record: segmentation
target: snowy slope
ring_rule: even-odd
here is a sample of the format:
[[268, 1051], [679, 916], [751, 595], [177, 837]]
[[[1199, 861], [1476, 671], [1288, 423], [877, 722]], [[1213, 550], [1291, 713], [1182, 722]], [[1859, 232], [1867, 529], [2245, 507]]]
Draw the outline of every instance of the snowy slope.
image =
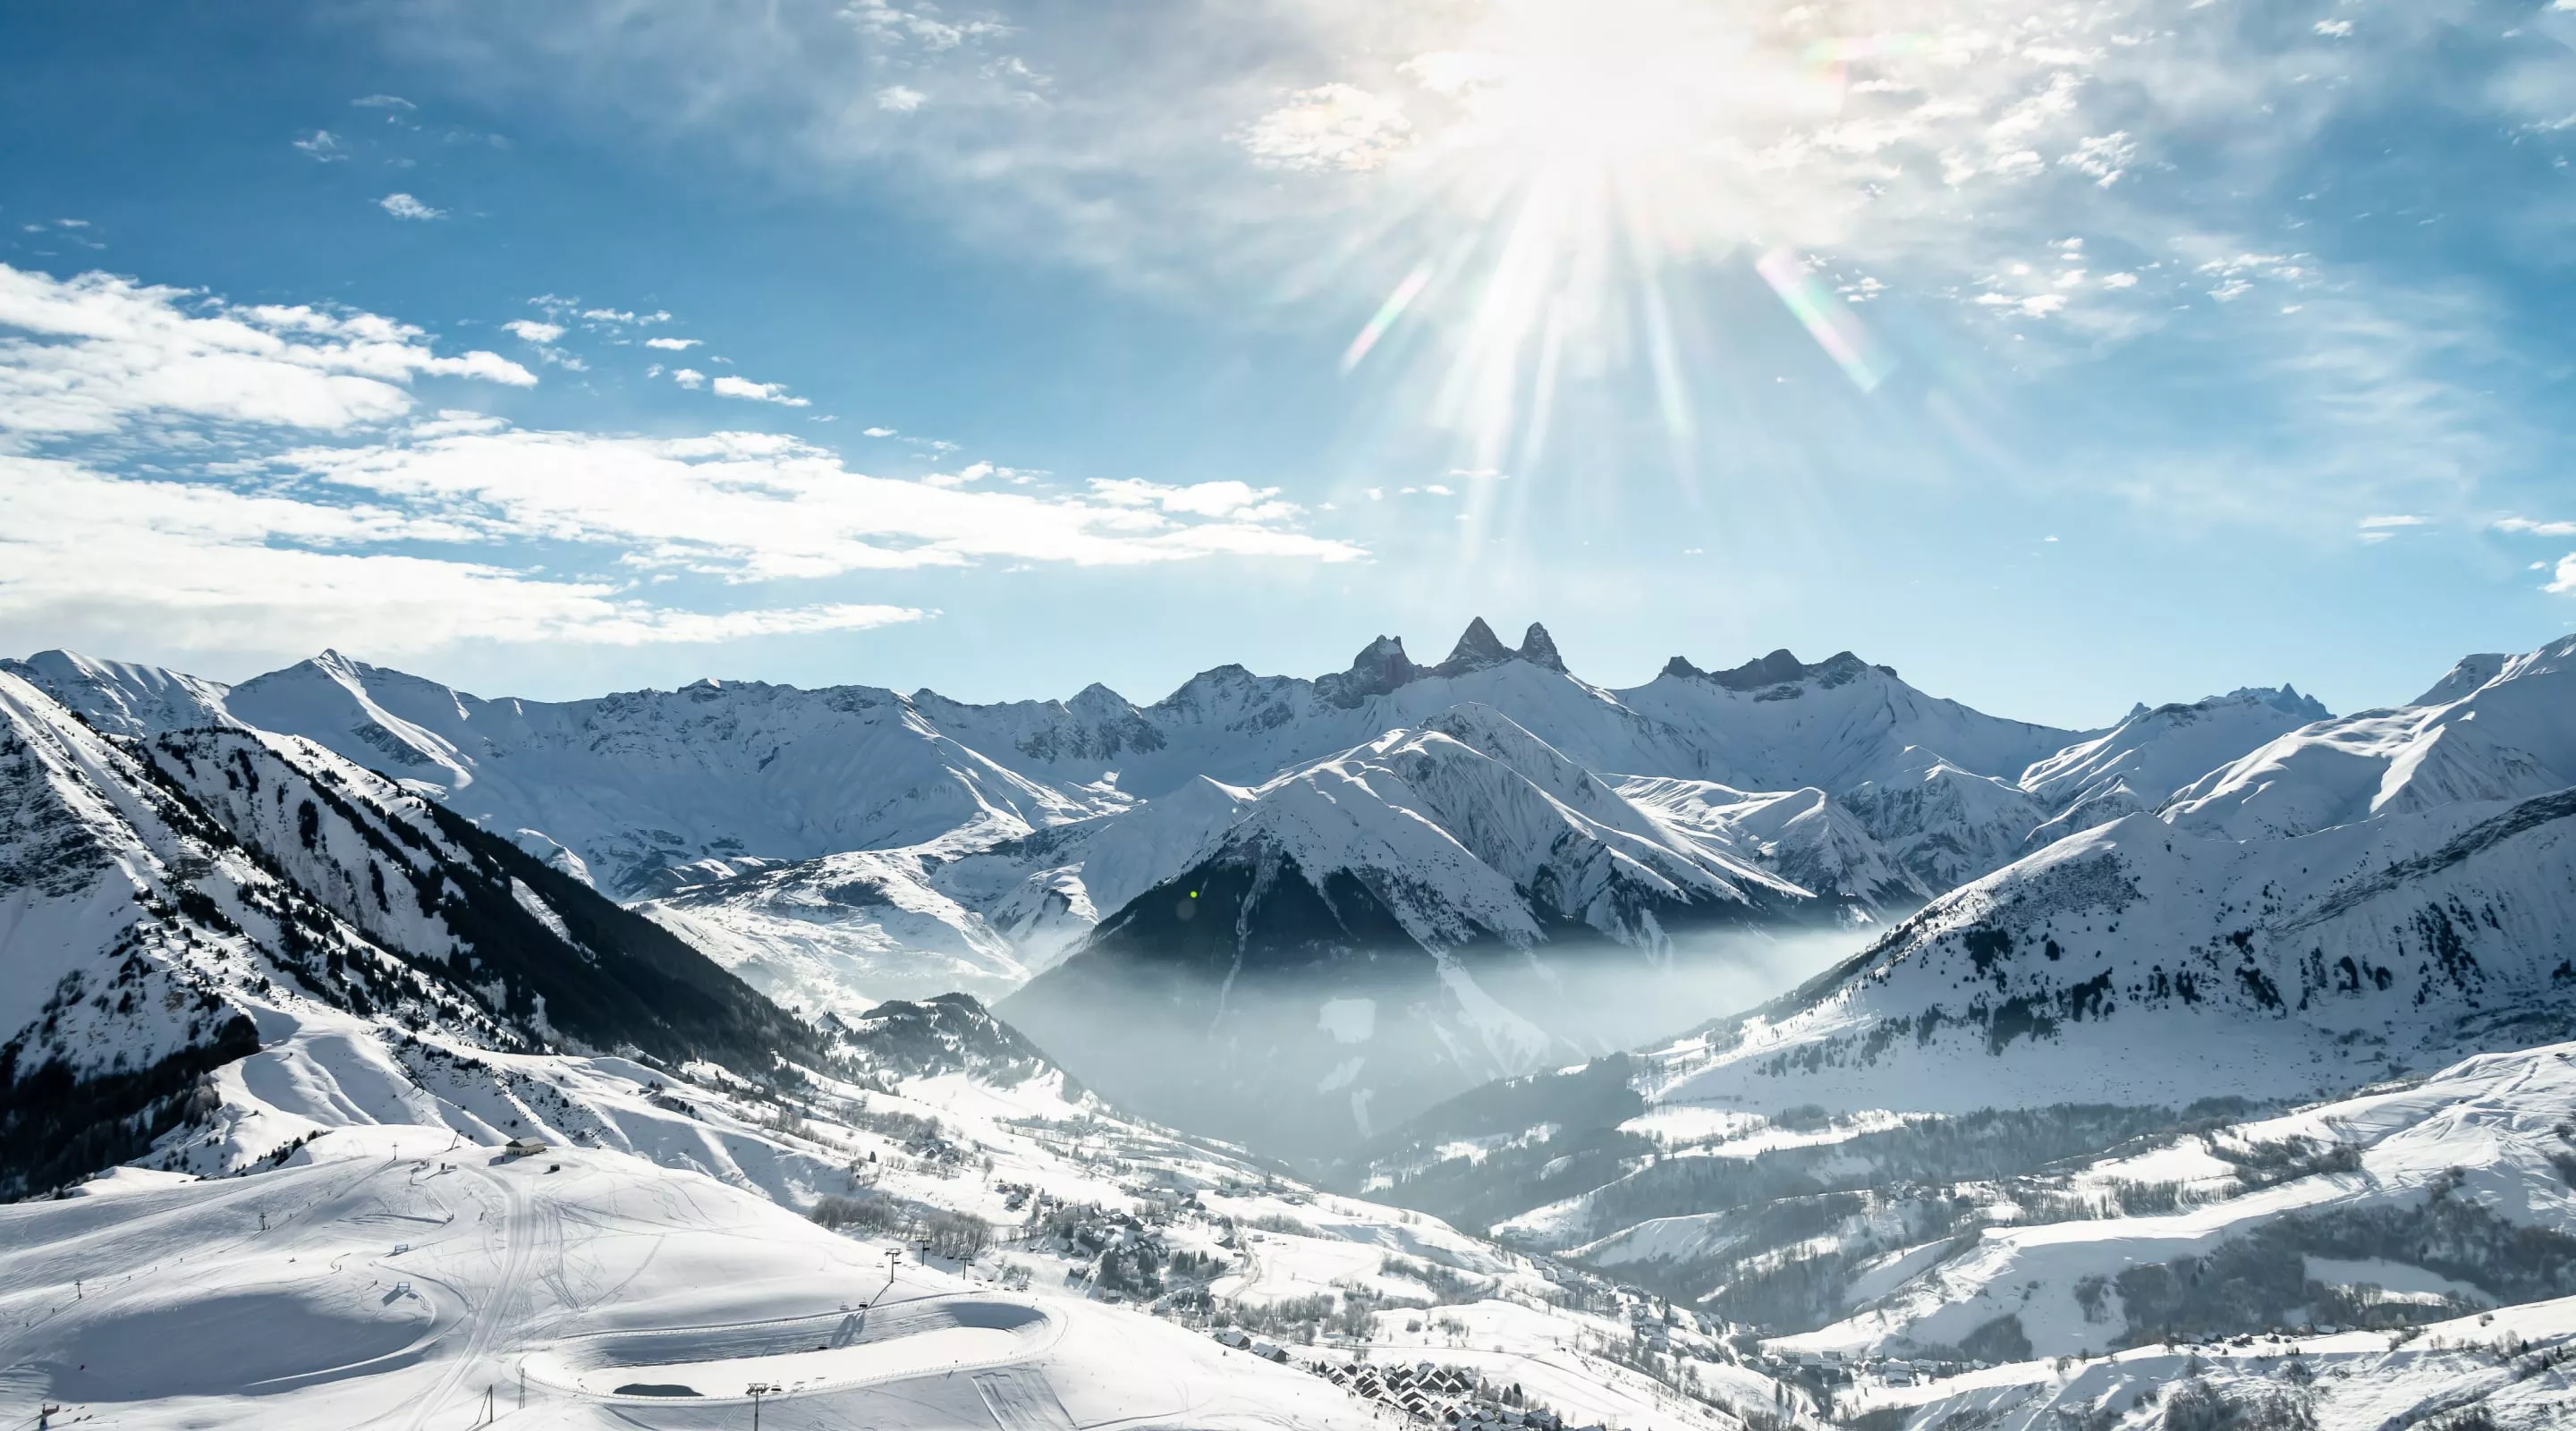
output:
[[17, 676], [0, 673], [0, 989], [0, 1087], [10, 1160], [0, 1173], [21, 1188], [129, 1155], [191, 1108], [193, 1080], [275, 1035], [302, 1008], [333, 1009], [491, 1048], [628, 1047], [676, 1060], [709, 1058], [753, 1068], [813, 1044], [814, 1036], [672, 936], [429, 803], [305, 743], [236, 727], [196, 729], [131, 743], [101, 736]]
[[717, 1180], [606, 1151], [566, 1147], [523, 1159], [390, 1128], [343, 1130], [295, 1156], [294, 1165], [239, 1181], [193, 1183], [0, 1210], [0, 1294], [13, 1390], [119, 1426], [337, 1428], [364, 1425], [692, 1426], [750, 1423], [750, 1384], [777, 1386], [761, 1410], [764, 1425], [1038, 1429], [1169, 1417], [1208, 1427], [1367, 1427], [1369, 1411], [1326, 1381], [1227, 1350], [1181, 1327], [1061, 1294], [1031, 1295], [902, 1257], [901, 1247], [847, 1239]]
[[2515, 658], [2471, 656], [2415, 705], [2312, 724], [2269, 742], [2177, 791], [2166, 814], [2179, 828], [2223, 831], [2239, 840], [2297, 834], [2380, 815], [2419, 811], [2454, 802], [2514, 799], [2576, 786], [2576, 636]]
[[2576, 791], [2513, 803], [2483, 802], [2341, 826], [2288, 840], [2244, 844], [2136, 815], [2073, 837], [1939, 901], [1819, 986], [1672, 1054], [1666, 1098], [1952, 1108], [2010, 1104], [2032, 1097], [2178, 1105], [2214, 1093], [2291, 1097], [2344, 1087], [2507, 1039], [2537, 1038], [2565, 1025], [2576, 974], [2565, 932], [2576, 925]]
[[1938, 900], [1834, 975], [1669, 1057], [1663, 1099], [1960, 1109], [2025, 1101], [2036, 1088], [2055, 1098], [2180, 1104], [2215, 1091], [2268, 1097], [2312, 1095], [2507, 1041], [2531, 1042], [2565, 1026], [2576, 985], [2576, 796], [2548, 762], [2576, 763], [2576, 705], [2566, 668], [2576, 641], [2508, 661], [2468, 693], [2444, 704], [2311, 723], [2197, 783], [2154, 815], [2139, 812], [2069, 837]]
[[[1066, 960], [1005, 1003], [1008, 1015], [1111, 1096], [1156, 1117], [1315, 1155], [1475, 1083], [1654, 1036], [1678, 1011], [1649, 992], [1679, 968], [1730, 957], [1711, 933], [1832, 923], [1853, 909], [1791, 884], [1759, 863], [1654, 815], [1495, 710], [1464, 705], [1253, 789], [1197, 863], [1132, 899]], [[1215, 1071], [1211, 1079], [1171, 1080], [1175, 1061]]]
[[[2555, 1295], [2576, 1272], [2576, 1196], [2559, 1166], [2576, 1156], [2566, 1117], [2576, 1105], [2576, 1044], [2475, 1057], [2418, 1084], [2325, 1104], [2094, 1162], [2065, 1179], [2065, 1192], [2112, 1215], [2006, 1223], [1871, 1299], [1865, 1311], [1788, 1342], [1794, 1348], [1870, 1350], [1958, 1344], [1995, 1319], [2011, 1316], [2037, 1356], [2276, 1326], [2410, 1321]], [[2171, 1187], [2184, 1208], [2163, 1214], [2117, 1215], [2122, 1188]], [[2366, 1283], [2382, 1293], [2416, 1294], [2387, 1301], [2349, 1290]]]
[[100, 659], [62, 650], [47, 650], [23, 660], [0, 659], [0, 670], [14, 674], [59, 700], [95, 728], [113, 735], [140, 737], [164, 731], [230, 723], [224, 704], [229, 689], [221, 684], [160, 667]]
[[2036, 849], [2065, 836], [2138, 811], [2156, 809], [2174, 792], [2281, 735], [2330, 718], [2323, 705], [2286, 687], [2278, 689], [2247, 689], [2189, 704], [2173, 704], [2138, 710], [2107, 734], [2075, 744], [2025, 769], [2017, 783], [2055, 814], [2028, 835], [2027, 848]]
[[[2077, 739], [2080, 733], [1991, 717], [1953, 701], [1929, 697], [1905, 684], [1890, 667], [1870, 665], [1847, 651], [1810, 665], [1783, 650], [1729, 671], [1703, 672], [1678, 657], [1649, 685], [1614, 693], [1627, 706], [1686, 733], [1693, 746], [1707, 752], [1708, 775], [1740, 788], [1774, 790], [1813, 785], [1838, 793], [1866, 782], [1885, 782], [1919, 769], [1927, 752], [1964, 769], [2008, 778]], [[1627, 773], [1684, 773], [1616, 767]]]
[[569, 703], [480, 700], [435, 683], [330, 654], [241, 684], [226, 698], [233, 715], [263, 729], [306, 736], [361, 764], [383, 770], [541, 855], [560, 848], [562, 866], [621, 896], [644, 892], [665, 867], [708, 857], [753, 856], [786, 860], [949, 838], [1001, 838], [1126, 804], [1114, 791], [1058, 788], [1017, 774], [941, 733], [897, 693], [853, 686], [812, 692], [766, 685], [702, 682], [677, 692], [644, 691]]

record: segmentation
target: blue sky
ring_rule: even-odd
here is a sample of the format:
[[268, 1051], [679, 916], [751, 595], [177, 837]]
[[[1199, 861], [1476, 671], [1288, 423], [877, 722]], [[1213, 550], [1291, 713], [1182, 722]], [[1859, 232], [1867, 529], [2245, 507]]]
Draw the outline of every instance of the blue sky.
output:
[[1766, 4], [1529, 0], [1409, 7], [1303, 0], [1247, 4], [473, 3], [90, 5], [12, 15], [0, 81], [0, 651], [71, 646], [238, 678], [328, 645], [493, 694], [564, 696], [703, 676], [933, 687], [970, 700], [1069, 694], [1094, 678], [1146, 700], [1210, 664], [1320, 673], [1382, 631], [1435, 658], [1470, 616], [1548, 623], [1579, 674], [1632, 685], [1678, 651], [1704, 666], [1848, 648], [1995, 712], [2085, 726], [2147, 701], [2291, 679], [2339, 709], [2407, 699], [2467, 650], [2532, 648], [2576, 623], [2576, 484], [2568, 481], [2576, 10], [2529, 3]]

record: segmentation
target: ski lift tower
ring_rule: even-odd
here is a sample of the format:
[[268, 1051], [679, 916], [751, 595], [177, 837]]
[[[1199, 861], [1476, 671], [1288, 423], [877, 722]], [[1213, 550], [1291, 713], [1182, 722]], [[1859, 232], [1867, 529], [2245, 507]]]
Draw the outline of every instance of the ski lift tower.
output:
[[758, 1431], [762, 1398], [767, 1395], [779, 1392], [782, 1388], [776, 1384], [755, 1382], [749, 1385], [746, 1394], [752, 1398], [754, 1405], [753, 1431]]

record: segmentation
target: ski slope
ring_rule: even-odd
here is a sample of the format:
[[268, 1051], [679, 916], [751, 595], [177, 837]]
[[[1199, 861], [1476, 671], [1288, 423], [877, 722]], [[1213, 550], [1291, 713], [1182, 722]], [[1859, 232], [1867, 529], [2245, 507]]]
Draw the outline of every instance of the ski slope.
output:
[[1216, 1427], [1363, 1427], [1369, 1416], [1326, 1382], [1225, 1350], [1178, 1327], [1068, 1297], [1003, 1293], [884, 1246], [833, 1235], [743, 1189], [613, 1152], [564, 1147], [524, 1158], [403, 1127], [346, 1128], [294, 1154], [287, 1167], [237, 1179], [116, 1187], [71, 1200], [0, 1208], [0, 1396], [59, 1406], [58, 1425], [84, 1419], [126, 1427], [431, 1428], [494, 1425], [695, 1428], [747, 1420], [749, 1386], [768, 1384], [763, 1426], [1029, 1427], [1169, 1422]]

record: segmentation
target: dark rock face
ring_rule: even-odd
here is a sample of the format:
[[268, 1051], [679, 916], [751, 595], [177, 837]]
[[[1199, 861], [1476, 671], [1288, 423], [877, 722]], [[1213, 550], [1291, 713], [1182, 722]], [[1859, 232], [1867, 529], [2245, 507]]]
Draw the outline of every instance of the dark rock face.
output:
[[1518, 655], [1523, 661], [1562, 674], [1567, 670], [1552, 638], [1542, 624], [1533, 622], [1526, 631]]
[[1500, 664], [1514, 658], [1518, 653], [1503, 644], [1483, 618], [1479, 617], [1472, 620], [1455, 645], [1448, 659], [1435, 669], [1440, 675], [1462, 674]]
[[1518, 648], [1505, 645], [1484, 618], [1473, 618], [1445, 660], [1434, 666], [1423, 667], [1409, 660], [1399, 637], [1380, 636], [1358, 654], [1349, 670], [1319, 678], [1315, 684], [1318, 693], [1335, 705], [1350, 709], [1372, 696], [1384, 695], [1425, 676], [1456, 677], [1518, 660], [1563, 675], [1567, 670], [1553, 639], [1542, 624], [1532, 622]]
[[1348, 671], [1319, 678], [1315, 687], [1331, 703], [1348, 709], [1371, 697], [1386, 694], [1416, 679], [1423, 671], [1408, 659], [1400, 638], [1380, 635], [1359, 653]]

